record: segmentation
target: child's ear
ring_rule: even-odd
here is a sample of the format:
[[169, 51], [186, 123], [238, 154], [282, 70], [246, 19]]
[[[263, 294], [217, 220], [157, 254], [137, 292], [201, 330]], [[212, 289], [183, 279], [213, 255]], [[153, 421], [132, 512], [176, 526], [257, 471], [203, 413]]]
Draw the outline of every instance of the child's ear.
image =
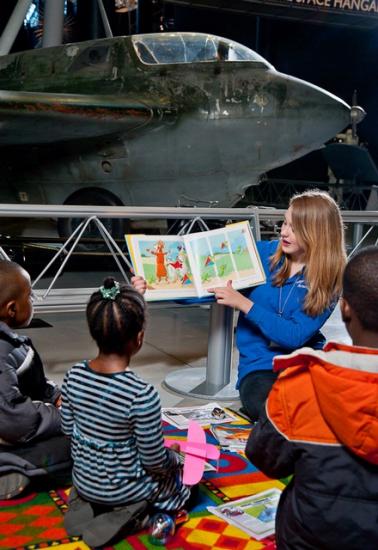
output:
[[135, 354], [139, 351], [142, 346], [144, 337], [144, 331], [140, 331], [136, 336], [134, 340], [127, 341], [126, 348], [125, 347], [126, 353], [130, 353], [130, 356]]
[[5, 304], [4, 309], [7, 319], [11, 321], [15, 319], [17, 312], [17, 305], [15, 300], [12, 300]]
[[11, 300], [11, 301], [4, 303], [2, 307], [0, 307], [0, 320], [4, 322], [10, 326], [13, 327], [17, 317], [17, 303], [15, 300]]
[[345, 324], [348, 324], [351, 320], [351, 309], [349, 303], [342, 297], [340, 300], [340, 308], [342, 319]]
[[144, 329], [137, 334], [136, 342], [137, 346], [137, 351], [139, 351], [143, 344], [144, 338]]

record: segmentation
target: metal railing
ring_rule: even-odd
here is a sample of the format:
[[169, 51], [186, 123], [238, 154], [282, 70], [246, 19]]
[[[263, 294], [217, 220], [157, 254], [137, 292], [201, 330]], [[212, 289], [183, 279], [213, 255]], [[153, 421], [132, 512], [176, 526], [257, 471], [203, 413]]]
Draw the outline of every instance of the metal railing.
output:
[[[99, 218], [121, 218], [134, 220], [143, 219], [190, 219], [197, 217], [210, 220], [231, 219], [247, 219], [257, 212], [261, 221], [274, 220], [278, 221], [282, 219], [286, 210], [262, 207], [232, 208], [173, 207], [144, 207], [81, 205], [64, 205], [0, 204], [0, 218], [66, 218], [79, 217], [85, 219], [92, 216]], [[342, 217], [346, 223], [357, 223], [378, 225], [378, 210], [372, 211], [342, 211]]]

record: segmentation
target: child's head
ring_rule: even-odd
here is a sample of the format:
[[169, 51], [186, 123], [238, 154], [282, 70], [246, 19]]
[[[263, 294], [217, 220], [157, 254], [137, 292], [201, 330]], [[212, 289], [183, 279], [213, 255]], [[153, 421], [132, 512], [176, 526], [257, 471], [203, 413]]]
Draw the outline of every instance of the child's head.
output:
[[96, 342], [100, 351], [105, 354], [112, 354], [123, 355], [136, 353], [142, 345], [146, 313], [145, 301], [142, 295], [129, 285], [120, 284], [111, 277], [104, 279], [103, 286], [91, 296], [87, 306], [87, 320], [91, 336]]
[[0, 320], [4, 322], [12, 328], [20, 328], [28, 325], [32, 319], [33, 313], [33, 305], [31, 284], [29, 275], [21, 266], [14, 262], [0, 259]]
[[344, 322], [354, 344], [359, 345], [364, 345], [361, 341], [366, 341], [366, 335], [370, 334], [374, 337], [370, 341], [370, 346], [376, 338], [378, 347], [378, 246], [370, 246], [362, 249], [351, 258], [345, 269], [343, 280], [343, 297], [341, 303], [341, 310]]

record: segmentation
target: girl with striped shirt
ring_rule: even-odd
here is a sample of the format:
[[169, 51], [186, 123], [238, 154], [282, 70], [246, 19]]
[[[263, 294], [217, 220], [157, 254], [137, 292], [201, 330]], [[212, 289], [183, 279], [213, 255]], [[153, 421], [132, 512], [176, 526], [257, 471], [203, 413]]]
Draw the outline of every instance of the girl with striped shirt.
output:
[[100, 289], [92, 295], [87, 306], [87, 319], [91, 336], [98, 345], [99, 351], [96, 358], [79, 362], [66, 373], [62, 389], [62, 426], [64, 433], [71, 438], [73, 465], [73, 482], [78, 496], [87, 502], [114, 507], [124, 506], [145, 500], [159, 510], [173, 512], [182, 508], [190, 495], [189, 489], [182, 484], [181, 468], [178, 454], [164, 447], [162, 430], [160, 398], [156, 389], [144, 381], [130, 369], [130, 360], [140, 349], [143, 343], [145, 319], [145, 301], [140, 292], [127, 285], [121, 285], [109, 276]]

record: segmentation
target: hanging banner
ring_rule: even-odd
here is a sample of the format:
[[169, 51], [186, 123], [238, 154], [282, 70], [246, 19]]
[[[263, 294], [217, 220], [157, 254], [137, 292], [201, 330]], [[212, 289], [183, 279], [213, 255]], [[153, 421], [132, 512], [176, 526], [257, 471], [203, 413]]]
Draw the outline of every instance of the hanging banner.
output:
[[[334, 11], [338, 12], [342, 11], [347, 12], [353, 12], [367, 14], [378, 14], [378, 0], [278, 0], [278, 3], [284, 3], [295, 6], [310, 8], [317, 8], [326, 11]], [[270, 0], [265, 0], [262, 4], [277, 4], [277, 0], [270, 2]]]
[[378, 0], [226, 0], [165, 0], [166, 3], [195, 7], [212, 8], [240, 13], [244, 13], [290, 19], [294, 19], [319, 23], [332, 23], [352, 26], [369, 27], [378, 27]]

